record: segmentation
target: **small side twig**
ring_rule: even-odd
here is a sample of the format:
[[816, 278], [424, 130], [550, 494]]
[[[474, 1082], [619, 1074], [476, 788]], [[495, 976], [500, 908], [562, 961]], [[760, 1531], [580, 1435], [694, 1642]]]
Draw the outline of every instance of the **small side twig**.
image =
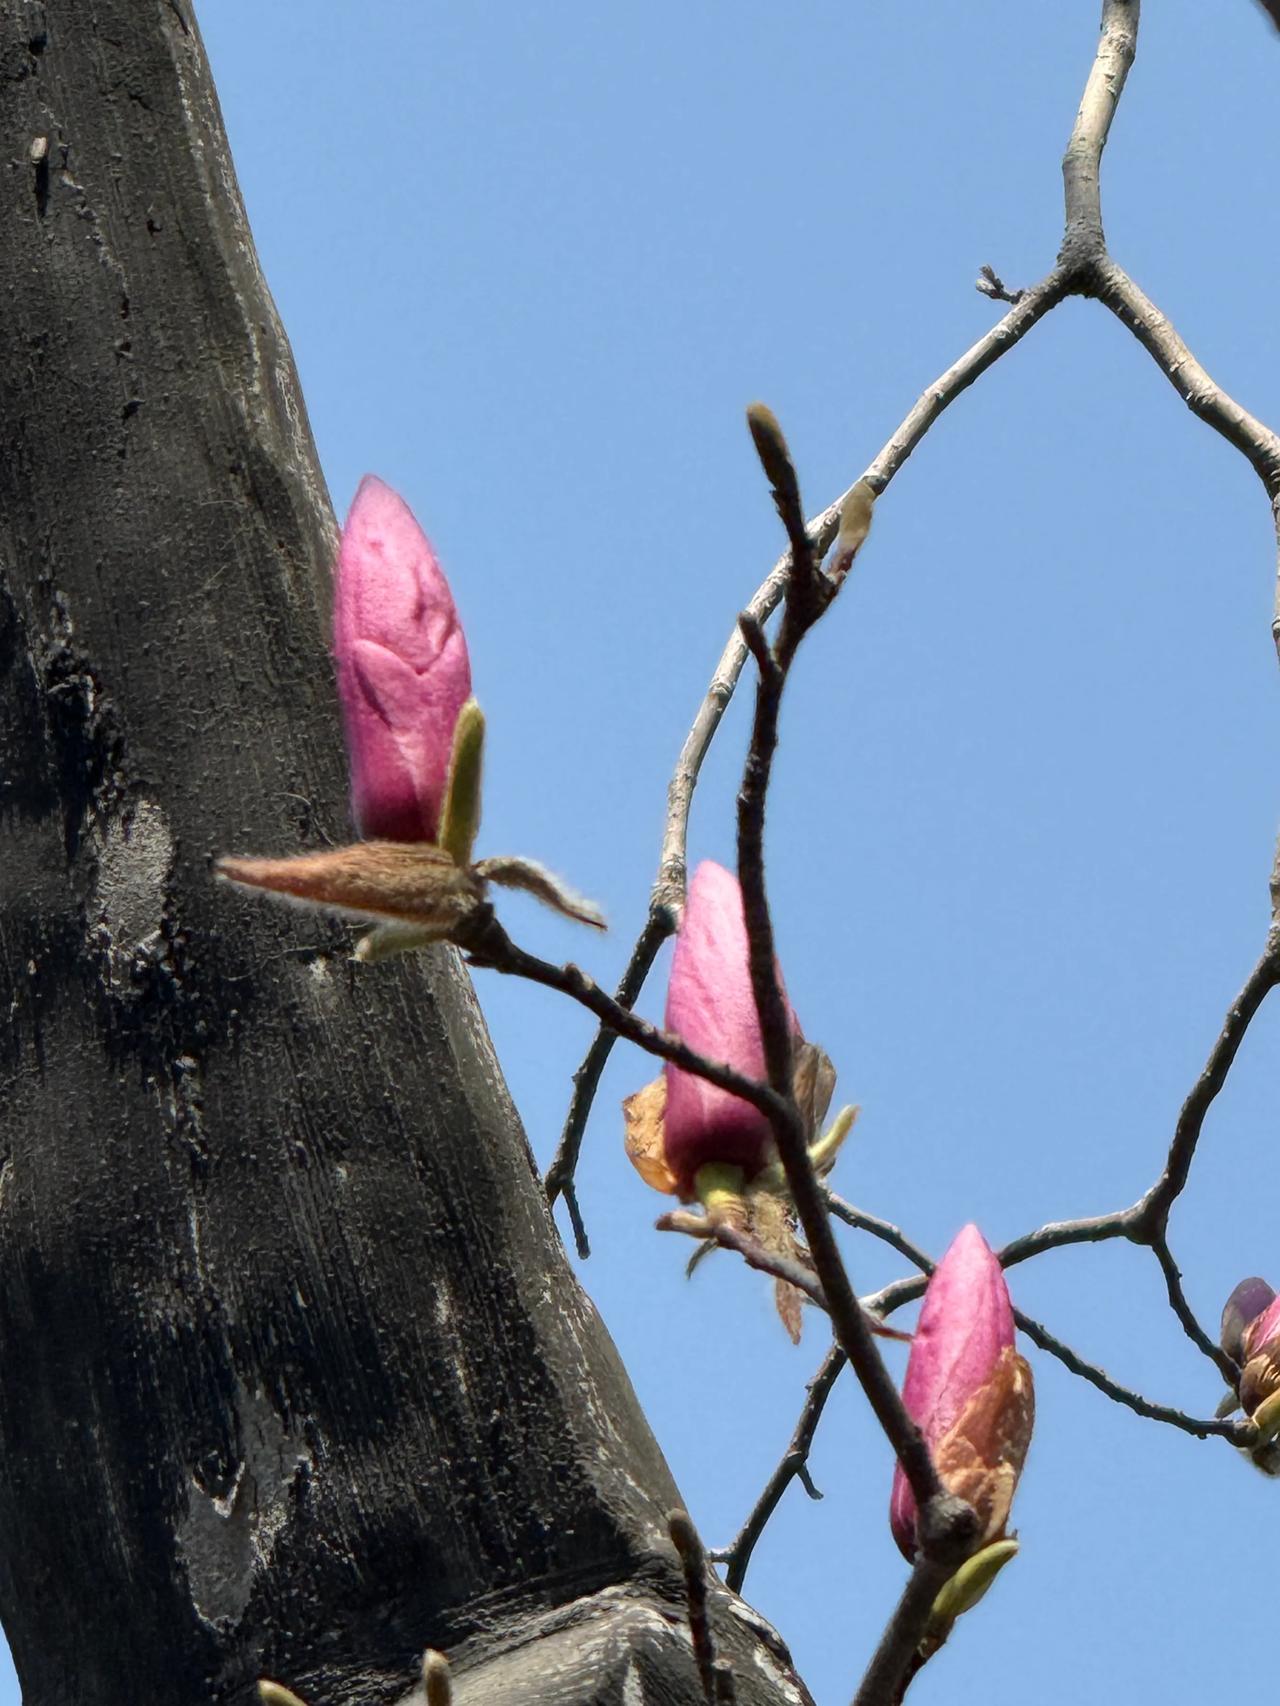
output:
[[[1177, 1409], [1156, 1402], [1114, 1380], [1106, 1371], [1089, 1361], [1031, 1317], [1015, 1307], [1014, 1318], [1033, 1343], [1062, 1363], [1071, 1373], [1087, 1381], [1106, 1396], [1143, 1417], [1169, 1425], [1200, 1439], [1220, 1435], [1238, 1446], [1247, 1443], [1247, 1425], [1198, 1420]], [[927, 1273], [895, 1281], [878, 1292], [860, 1300], [869, 1313], [885, 1318], [923, 1294]], [[920, 1251], [909, 1257], [932, 1269], [933, 1262]], [[1014, 1242], [1016, 1246], [1026, 1245], [1032, 1235]], [[1019, 1251], [1018, 1260], [1026, 1259], [1026, 1251]]]
[[667, 1514], [668, 1532], [681, 1561], [693, 1651], [705, 1700], [711, 1706], [725, 1697], [719, 1690], [717, 1654], [707, 1610], [708, 1561], [701, 1540], [687, 1511], [677, 1508]]
[[466, 944], [471, 964], [524, 978], [566, 995], [583, 1005], [618, 1034], [650, 1054], [668, 1061], [752, 1104], [772, 1119], [786, 1108], [786, 1103], [768, 1084], [762, 1084], [726, 1065], [699, 1055], [679, 1038], [656, 1027], [616, 1001], [575, 964], [556, 965], [527, 952], [511, 941], [497, 920], [489, 916]]
[[1169, 1305], [1188, 1338], [1217, 1368], [1229, 1385], [1234, 1385], [1239, 1373], [1237, 1365], [1206, 1332], [1197, 1319], [1186, 1297], [1181, 1281], [1181, 1272], [1171, 1251], [1166, 1234], [1162, 1231], [1150, 1241], [1150, 1246], [1164, 1277]]
[[975, 282], [975, 288], [990, 299], [1016, 305], [1026, 296], [1026, 289], [1010, 289], [989, 264], [983, 264], [979, 269], [979, 275]]
[[1280, 981], [1280, 932], [1273, 922], [1264, 951], [1228, 1011], [1221, 1032], [1195, 1084], [1181, 1108], [1161, 1175], [1132, 1213], [1140, 1231], [1137, 1240], [1142, 1242], [1141, 1228], [1149, 1228], [1153, 1238], [1165, 1229], [1171, 1208], [1186, 1185], [1207, 1112], [1223, 1087], [1250, 1024], [1268, 994]]
[[[814, 1271], [806, 1262], [767, 1247], [741, 1227], [726, 1219], [695, 1216], [680, 1209], [660, 1216], [655, 1226], [659, 1230], [680, 1232], [713, 1243], [739, 1254], [750, 1267], [782, 1281], [803, 1293], [816, 1306], [830, 1315], [830, 1306], [822, 1285]], [[866, 1319], [867, 1328], [873, 1335], [907, 1341], [911, 1336], [886, 1327], [879, 1319], [868, 1315]]]
[[446, 1656], [435, 1649], [426, 1649], [422, 1661], [422, 1676], [427, 1706], [452, 1706], [452, 1693], [450, 1667]]
[[852, 1228], [870, 1233], [910, 1261], [927, 1275], [932, 1272], [933, 1262], [896, 1227], [889, 1222], [856, 1208], [827, 1187], [823, 1187], [825, 1198], [832, 1214]]
[[[557, 1150], [545, 1177], [544, 1188], [551, 1205], [562, 1194], [566, 1195], [579, 1255], [585, 1260], [590, 1254], [585, 1228], [568, 1201], [568, 1192], [573, 1180], [592, 1102], [618, 1033], [603, 1021], [573, 1078], [573, 1093]], [[670, 907], [655, 900], [613, 999], [623, 1008], [633, 1008], [662, 943], [674, 932], [677, 923]]]
[[755, 1546], [792, 1479], [805, 1472], [817, 1427], [836, 1381], [848, 1360], [838, 1344], [832, 1344], [808, 1388], [805, 1403], [786, 1450], [733, 1542], [720, 1556], [727, 1565], [726, 1584], [735, 1592], [741, 1591]]
[[680, 1210], [660, 1216], [656, 1223], [657, 1229], [683, 1232], [715, 1243], [740, 1255], [749, 1267], [785, 1282], [801, 1292], [820, 1308], [827, 1309], [825, 1294], [815, 1273], [802, 1261], [779, 1252], [770, 1251], [747, 1232], [727, 1221], [695, 1217]]
[[1085, 1380], [1109, 1398], [1145, 1418], [1163, 1423], [1198, 1438], [1223, 1437], [1239, 1447], [1248, 1444], [1253, 1437], [1252, 1424], [1197, 1419], [1175, 1408], [1155, 1402], [1113, 1380], [1102, 1368], [1089, 1362], [1032, 1318], [1015, 1308], [1014, 1315], [1018, 1325], [1037, 1346], [1060, 1361], [1071, 1373]]

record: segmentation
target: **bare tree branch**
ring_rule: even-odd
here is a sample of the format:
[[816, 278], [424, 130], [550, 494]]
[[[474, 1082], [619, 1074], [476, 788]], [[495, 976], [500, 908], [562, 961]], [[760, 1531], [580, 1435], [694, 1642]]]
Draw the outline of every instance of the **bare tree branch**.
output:
[[[602, 1073], [619, 1033], [602, 1021], [584, 1059], [573, 1076], [573, 1093], [558, 1149], [543, 1181], [549, 1202], [553, 1204], [558, 1196], [563, 1196], [569, 1213], [579, 1256], [585, 1260], [590, 1256], [589, 1242], [573, 1188], [573, 1179], [590, 1110]], [[655, 900], [614, 997], [620, 1007], [632, 1009], [662, 944], [676, 927], [671, 907]]]
[[1014, 1313], [1017, 1324], [1037, 1346], [1055, 1357], [1072, 1373], [1085, 1380], [1109, 1398], [1145, 1418], [1163, 1423], [1199, 1438], [1215, 1436], [1224, 1437], [1237, 1446], [1246, 1446], [1255, 1439], [1256, 1433], [1251, 1424], [1216, 1420], [1198, 1420], [1175, 1408], [1155, 1402], [1113, 1380], [1102, 1368], [1089, 1362], [1032, 1318], [1015, 1308]]
[[[1137, 1231], [1128, 1233], [1138, 1241], [1152, 1241], [1167, 1225], [1170, 1210], [1186, 1184], [1207, 1111], [1222, 1089], [1251, 1022], [1268, 993], [1280, 982], [1280, 934], [1273, 922], [1264, 951], [1226, 1015], [1222, 1030], [1196, 1083], [1182, 1106], [1162, 1174], [1132, 1212]], [[1142, 1236], [1146, 1228], [1151, 1228], [1151, 1239]]]
[[1165, 1231], [1161, 1230], [1151, 1241], [1150, 1245], [1163, 1275], [1170, 1307], [1190, 1340], [1218, 1369], [1228, 1384], [1234, 1385], [1239, 1373], [1236, 1364], [1206, 1332], [1194, 1315], [1181, 1284], [1181, 1272], [1172, 1254]]
[[[687, 830], [692, 801], [703, 763], [737, 685], [748, 653], [740, 628], [735, 624], [682, 748], [669, 785], [667, 817], [648, 917], [619, 986], [618, 1001], [632, 1006], [662, 944], [676, 929], [683, 903], [687, 873]], [[944, 411], [1067, 294], [1061, 274], [1056, 273], [1020, 294], [1016, 306], [944, 372], [923, 393], [862, 476], [882, 492]], [[595, 1093], [617, 1034], [602, 1024], [574, 1077], [574, 1088], [560, 1142], [544, 1183], [552, 1203], [573, 1176]], [[745, 614], [762, 624], [778, 606], [790, 572], [789, 552], [778, 560], [745, 608]], [[822, 557], [836, 537], [842, 507], [858, 480], [807, 524], [815, 555]]]
[[587, 1008], [616, 1033], [652, 1055], [670, 1062], [751, 1103], [771, 1119], [788, 1119], [794, 1112], [793, 1106], [771, 1088], [726, 1065], [704, 1058], [671, 1033], [664, 1032], [620, 1005], [575, 964], [557, 965], [534, 956], [513, 943], [492, 915], [478, 925], [474, 937], [465, 944], [473, 965], [521, 977], [566, 995]]
[[1065, 207], [1064, 239], [1058, 260], [1061, 266], [1072, 271], [1106, 250], [1100, 206], [1100, 167], [1111, 124], [1135, 54], [1141, 0], [1104, 0], [1100, 38], [1062, 164]]
[[1129, 1237], [1129, 1217], [1133, 1211], [1127, 1210], [1109, 1214], [1047, 1224], [1008, 1243], [999, 1253], [1002, 1266], [1008, 1268], [1046, 1251], [1081, 1243], [1099, 1242], [1118, 1237]]
[[[738, 800], [738, 862], [751, 975], [770, 1085], [782, 1106], [769, 1114], [779, 1158], [838, 1339], [907, 1477], [922, 1515], [922, 1547], [931, 1550], [929, 1508], [941, 1510], [944, 1492], [927, 1447], [879, 1353], [839, 1252], [821, 1184], [808, 1153], [808, 1136], [792, 1093], [791, 1015], [780, 984], [765, 875], [764, 832], [767, 797], [777, 739], [780, 705], [789, 671], [805, 633], [826, 606], [805, 579], [810, 563], [793, 569], [777, 642], [768, 649], [759, 626], [749, 619], [741, 624], [747, 644], [756, 652], [759, 667], [752, 729]], [[780, 469], [791, 460], [775, 421], [767, 434], [766, 471], [778, 492]], [[937, 1523], [936, 1544], [945, 1551], [972, 1512], [960, 1505], [953, 1523]], [[799, 509], [798, 486], [791, 468], [786, 500]]]

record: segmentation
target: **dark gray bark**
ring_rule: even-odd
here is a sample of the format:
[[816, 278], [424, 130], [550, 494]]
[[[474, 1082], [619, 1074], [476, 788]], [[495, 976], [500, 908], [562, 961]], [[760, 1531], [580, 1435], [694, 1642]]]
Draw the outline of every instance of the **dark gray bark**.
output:
[[[392, 1699], [409, 1689], [424, 1645], [453, 1653], [461, 1702], [699, 1700], [665, 1512], [678, 1498], [610, 1341], [567, 1266], [464, 972], [449, 953], [353, 972], [346, 931], [218, 889], [209, 865], [216, 851], [292, 851], [346, 837], [345, 775], [326, 645], [333, 525], [289, 351], [257, 266], [189, 0], [11, 0], [0, 21], [5, 157], [0, 273], [4, 310], [0, 379], [0, 1149], [0, 1610], [29, 1706], [243, 1698], [264, 1673], [324, 1703]], [[728, 1595], [716, 1594], [717, 1621], [746, 1705], [804, 1699], [774, 1643]]]

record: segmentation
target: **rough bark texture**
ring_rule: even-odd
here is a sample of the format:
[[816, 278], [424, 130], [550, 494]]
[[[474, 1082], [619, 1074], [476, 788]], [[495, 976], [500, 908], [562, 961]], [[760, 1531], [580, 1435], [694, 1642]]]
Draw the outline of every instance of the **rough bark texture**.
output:
[[[345, 836], [345, 782], [326, 640], [333, 525], [286, 341], [260, 276], [189, 0], [12, 0], [0, 18], [5, 164], [0, 243], [0, 1004], [0, 1608], [29, 1706], [243, 1698], [265, 1673], [323, 1705], [405, 1694], [425, 1644], [453, 1653], [461, 1703], [700, 1700], [664, 1513], [678, 1497], [609, 1339], [568, 1269], [465, 975], [450, 954], [362, 970], [348, 964], [349, 934], [320, 920], [248, 902], [209, 879], [215, 851], [291, 851]], [[720, 1593], [716, 1613], [744, 1705], [807, 1699], [746, 1609]]]

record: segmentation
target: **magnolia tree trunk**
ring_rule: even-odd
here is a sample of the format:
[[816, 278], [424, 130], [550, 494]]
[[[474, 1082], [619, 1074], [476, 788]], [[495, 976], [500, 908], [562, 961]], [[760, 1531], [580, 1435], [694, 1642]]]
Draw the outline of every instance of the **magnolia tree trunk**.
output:
[[[326, 638], [334, 529], [289, 351], [255, 260], [190, 0], [10, 0], [0, 22], [5, 152], [0, 349], [0, 1002], [6, 1015], [0, 1073], [0, 1609], [28, 1706], [241, 1700], [268, 1674], [322, 1706], [403, 1695], [428, 1644], [451, 1653], [459, 1701], [700, 1701], [679, 1568], [664, 1523], [678, 1496], [607, 1335], [568, 1268], [464, 971], [446, 951], [352, 975], [347, 935], [324, 921], [246, 903], [210, 880], [214, 852], [315, 847], [346, 835], [345, 776]], [[743, 1704], [804, 1700], [775, 1637], [723, 1590], [712, 1588], [714, 1622]]]

